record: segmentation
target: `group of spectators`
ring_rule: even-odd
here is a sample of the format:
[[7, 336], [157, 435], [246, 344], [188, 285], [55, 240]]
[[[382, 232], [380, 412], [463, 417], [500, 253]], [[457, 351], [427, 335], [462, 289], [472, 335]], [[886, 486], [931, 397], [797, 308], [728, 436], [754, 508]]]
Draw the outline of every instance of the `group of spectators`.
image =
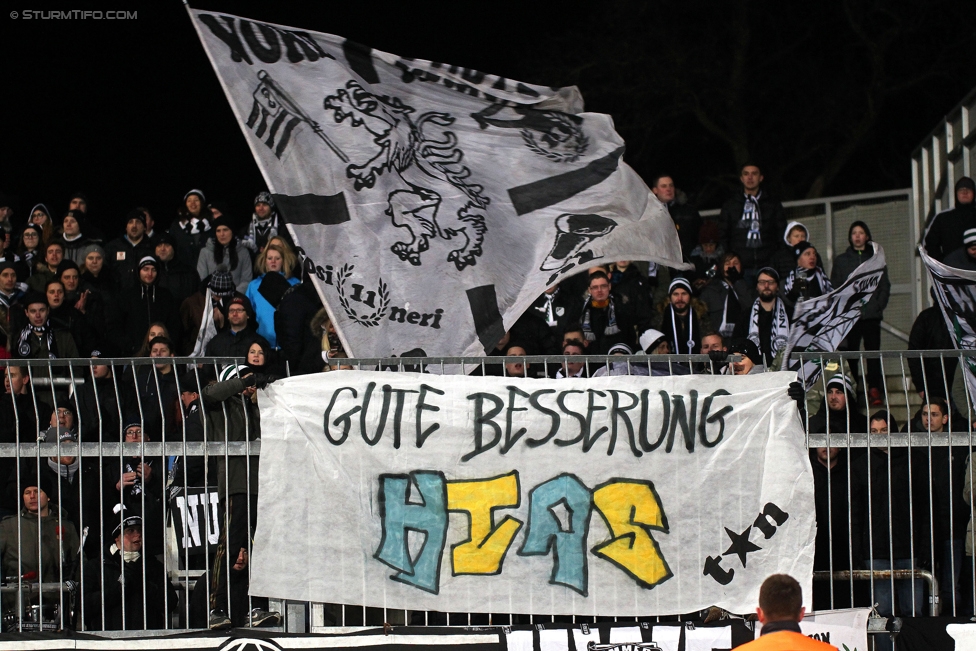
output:
[[[37, 204], [19, 226], [5, 197], [0, 200], [0, 358], [33, 359], [85, 358], [83, 372], [72, 373], [71, 392], [62, 393], [56, 381], [68, 368], [53, 366], [45, 385], [25, 367], [9, 364], [5, 371], [5, 398], [0, 401], [0, 442], [59, 442], [75, 454], [36, 460], [0, 459], [0, 564], [5, 582], [82, 580], [72, 588], [73, 619], [62, 623], [93, 628], [158, 628], [170, 614], [190, 611], [189, 625], [217, 627], [278, 622], [263, 601], [247, 598], [248, 542], [256, 521], [257, 465], [247, 457], [152, 457], [128, 452], [113, 460], [77, 457], [76, 442], [252, 441], [261, 437], [255, 390], [275, 377], [339, 369], [346, 354], [311, 282], [304, 279], [302, 253], [293, 243], [269, 193], [257, 194], [247, 223], [235, 224], [223, 205], [195, 189], [185, 194], [175, 219], [164, 231], [141, 206], [127, 214], [124, 232], [110, 239], [88, 215], [87, 197], [77, 193], [62, 212]], [[511, 357], [481, 371], [511, 376], [560, 378], [626, 374], [663, 375], [706, 372], [742, 375], [779, 367], [797, 304], [838, 288], [873, 253], [871, 228], [860, 220], [849, 225], [847, 250], [834, 259], [829, 275], [805, 225], [785, 219], [782, 205], [763, 188], [761, 169], [749, 163], [740, 169], [741, 188], [712, 220], [677, 199], [673, 177], [655, 176], [651, 189], [672, 215], [688, 271], [622, 261], [592, 268], [545, 291], [487, 355]], [[927, 555], [950, 577], [942, 589], [958, 593], [969, 510], [965, 503], [968, 450], [937, 448], [946, 458], [919, 460], [905, 448], [871, 449], [861, 456], [834, 447], [811, 452], [817, 491], [817, 569], [902, 567]], [[175, 595], [161, 563], [165, 504], [186, 486], [218, 486], [222, 515], [217, 553], [187, 569], [209, 569], [189, 596]], [[895, 432], [895, 421], [885, 410], [881, 365], [875, 360], [830, 379], [822, 404], [807, 417], [811, 433]], [[956, 207], [933, 218], [924, 238], [930, 254], [949, 265], [976, 269], [976, 217], [973, 181], [965, 177], [956, 186]], [[913, 432], [941, 432], [962, 419], [949, 403], [955, 362], [935, 359], [910, 362], [913, 383], [925, 405], [906, 427]], [[841, 349], [879, 350], [881, 321], [891, 288], [886, 274]], [[921, 312], [911, 332], [911, 349], [951, 349], [952, 341], [937, 306]], [[191, 354], [245, 361], [187, 370], [168, 359]], [[706, 353], [713, 363], [697, 366], [654, 358], [668, 354]], [[113, 368], [98, 361], [101, 357], [152, 357], [152, 362]], [[528, 355], [559, 355], [566, 361], [541, 367], [520, 359]], [[936, 548], [905, 542], [930, 538], [913, 530], [932, 521]], [[2, 601], [7, 624], [22, 608], [8, 592]], [[903, 613], [917, 584], [904, 581], [898, 603]], [[568, 357], [601, 354], [609, 363], [573, 363]], [[896, 612], [890, 589], [880, 608]]]

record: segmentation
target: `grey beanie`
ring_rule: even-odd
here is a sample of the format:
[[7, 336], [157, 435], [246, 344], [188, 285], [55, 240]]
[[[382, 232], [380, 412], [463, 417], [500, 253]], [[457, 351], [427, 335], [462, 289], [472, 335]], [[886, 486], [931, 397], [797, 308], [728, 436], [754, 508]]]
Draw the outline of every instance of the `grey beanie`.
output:
[[90, 244], [83, 249], [83, 255], [82, 259], [85, 259], [92, 252], [96, 252], [100, 254], [104, 260], [105, 256], [105, 251], [100, 245], [96, 244]]

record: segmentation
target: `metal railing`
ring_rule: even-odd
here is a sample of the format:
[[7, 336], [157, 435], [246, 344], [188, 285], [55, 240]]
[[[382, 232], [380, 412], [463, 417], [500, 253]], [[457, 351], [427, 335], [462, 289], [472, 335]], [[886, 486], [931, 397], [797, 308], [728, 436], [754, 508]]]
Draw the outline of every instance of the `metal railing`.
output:
[[[210, 389], [228, 360], [160, 359], [7, 361], [8, 385], [24, 393], [0, 396], [0, 468], [0, 482], [15, 485], [14, 500], [0, 506], [20, 515], [1, 529], [5, 583], [0, 589], [8, 631], [44, 626], [84, 630], [205, 628], [213, 605], [221, 600], [235, 623], [248, 624], [252, 607], [281, 611], [288, 631], [305, 632], [336, 626], [396, 624], [465, 625], [551, 622], [555, 618], [524, 613], [441, 613], [261, 600], [246, 596], [247, 557], [228, 555], [228, 524], [244, 530], [243, 548], [249, 555], [253, 497], [248, 488], [261, 442], [242, 395], [219, 396]], [[976, 599], [971, 558], [965, 550], [973, 487], [964, 485], [968, 458], [973, 443], [976, 412], [965, 391], [952, 401], [958, 369], [976, 361], [976, 351], [890, 351], [798, 355], [818, 362], [824, 371], [799, 406], [817, 486], [818, 545], [814, 602], [817, 609], [876, 604], [881, 615], [969, 614]], [[333, 360], [333, 367], [400, 372], [510, 374], [505, 363], [521, 362], [529, 377], [551, 376], [569, 364], [580, 364], [584, 375], [681, 374], [723, 373], [726, 363], [704, 355], [672, 356], [595, 356], [353, 359]], [[110, 509], [116, 496], [141, 513], [142, 576], [119, 583], [112, 572], [121, 562], [112, 548], [115, 528], [126, 516]], [[20, 487], [29, 474], [41, 470], [59, 478], [52, 501], [61, 513], [57, 537], [30, 536], [55, 517], [26, 509]], [[125, 469], [146, 463], [165, 472], [141, 476], [143, 489], [136, 494], [124, 493]], [[841, 408], [826, 400], [835, 371], [854, 378]], [[950, 397], [950, 421], [944, 426], [920, 394]], [[37, 437], [60, 417], [62, 426], [80, 432], [80, 443], [60, 436], [39, 441]], [[230, 465], [244, 478], [244, 494], [227, 520], [228, 496], [234, 495]], [[145, 435], [138, 442], [123, 442], [126, 422], [138, 423]], [[910, 416], [906, 432], [889, 418], [872, 419], [880, 410]], [[880, 405], [874, 405], [865, 377], [880, 377]], [[230, 439], [222, 426], [233, 414], [245, 414]], [[183, 400], [185, 388], [209, 394], [202, 401]], [[149, 567], [162, 571], [163, 585], [151, 581]], [[158, 627], [148, 613], [156, 606], [164, 617]], [[15, 549], [20, 562], [11, 573], [8, 554]], [[554, 620], [588, 623], [593, 618], [567, 617]], [[225, 582], [213, 580], [221, 571], [231, 575]], [[108, 587], [113, 580], [122, 587], [113, 595]], [[81, 550], [77, 547], [86, 528], [89, 534]], [[66, 534], [70, 524], [78, 540]], [[58, 410], [73, 411], [73, 420]]]

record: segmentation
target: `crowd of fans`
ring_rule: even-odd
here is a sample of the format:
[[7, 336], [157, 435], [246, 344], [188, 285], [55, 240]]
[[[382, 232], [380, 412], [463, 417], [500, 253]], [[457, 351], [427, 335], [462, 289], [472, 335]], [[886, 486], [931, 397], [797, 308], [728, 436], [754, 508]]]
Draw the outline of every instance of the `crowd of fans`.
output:
[[[163, 230], [146, 208], [133, 208], [117, 238], [89, 219], [87, 197], [76, 193], [62, 211], [37, 204], [20, 224], [6, 199], [0, 195], [0, 359], [85, 359], [69, 393], [60, 393], [53, 379], [70, 374], [66, 367], [51, 367], [49, 384], [35, 389], [37, 374], [12, 364], [5, 367], [5, 397], [0, 403], [0, 442], [75, 442], [246, 441], [261, 438], [255, 390], [276, 377], [341, 369], [346, 354], [312, 284], [303, 277], [303, 262], [267, 191], [255, 196], [252, 216], [242, 225], [195, 189], [187, 192], [171, 225]], [[741, 375], [779, 368], [796, 306], [840, 286], [873, 253], [871, 227], [860, 220], [849, 225], [847, 250], [834, 259], [829, 275], [805, 225], [785, 219], [781, 204], [764, 190], [761, 169], [751, 164], [741, 167], [741, 188], [712, 220], [676, 199], [675, 180], [665, 174], [652, 179], [652, 192], [669, 208], [689, 271], [618, 261], [589, 269], [545, 291], [487, 355], [511, 357], [479, 372], [512, 376], [565, 378], [623, 374], [652, 376], [705, 372]], [[72, 588], [72, 599], [90, 604], [69, 623], [90, 628], [158, 628], [190, 598], [190, 625], [220, 627], [276, 623], [278, 615], [247, 595], [248, 541], [256, 521], [256, 459], [127, 456], [105, 461], [72, 455], [45, 459], [0, 458], [0, 559], [5, 582], [83, 580]], [[934, 557], [958, 603], [962, 558], [973, 550], [964, 537], [969, 520], [968, 450], [932, 448], [946, 458], [920, 459], [906, 448], [872, 449], [861, 455], [837, 447], [811, 451], [817, 491], [817, 569], [923, 566]], [[186, 486], [217, 485], [224, 516], [216, 555], [191, 569], [210, 569], [189, 598], [175, 594], [162, 565], [164, 503]], [[807, 416], [810, 433], [893, 432], [899, 429], [886, 410], [881, 365], [874, 359], [863, 370], [856, 364], [828, 381], [822, 404]], [[956, 186], [956, 207], [933, 218], [924, 243], [933, 257], [959, 268], [976, 269], [976, 216], [973, 180], [963, 177]], [[954, 360], [910, 360], [912, 382], [925, 404], [906, 427], [911, 432], [942, 432], [963, 419], [950, 403]], [[886, 274], [841, 349], [879, 350], [881, 322], [891, 288]], [[948, 349], [954, 345], [937, 306], [919, 313], [909, 345], [912, 350]], [[902, 581], [897, 596], [875, 584], [881, 611], [907, 613], [918, 582]], [[188, 371], [167, 358], [188, 355], [230, 358], [245, 362]], [[654, 357], [670, 354], [709, 353], [709, 365], [678, 364]], [[106, 357], [152, 357], [153, 363], [115, 368], [97, 361]], [[7, 626], [24, 610], [9, 591], [1, 599]], [[525, 363], [525, 355], [558, 355], [564, 362], [541, 366]], [[836, 606], [848, 589], [842, 585], [829, 603], [817, 592], [816, 607]], [[609, 363], [573, 363], [569, 357], [601, 354]], [[937, 527], [933, 537], [916, 530], [931, 522]]]

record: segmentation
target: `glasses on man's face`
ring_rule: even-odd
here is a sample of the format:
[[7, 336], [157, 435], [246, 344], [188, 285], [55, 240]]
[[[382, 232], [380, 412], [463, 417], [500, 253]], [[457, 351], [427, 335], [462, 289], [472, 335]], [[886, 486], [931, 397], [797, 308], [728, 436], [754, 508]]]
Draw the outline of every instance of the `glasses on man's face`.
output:
[[776, 281], [761, 280], [756, 283], [760, 287], [771, 287], [777, 285]]
[[237, 308], [239, 309], [230, 309], [228, 310], [228, 314], [242, 314], [246, 313], [246, 310]]

